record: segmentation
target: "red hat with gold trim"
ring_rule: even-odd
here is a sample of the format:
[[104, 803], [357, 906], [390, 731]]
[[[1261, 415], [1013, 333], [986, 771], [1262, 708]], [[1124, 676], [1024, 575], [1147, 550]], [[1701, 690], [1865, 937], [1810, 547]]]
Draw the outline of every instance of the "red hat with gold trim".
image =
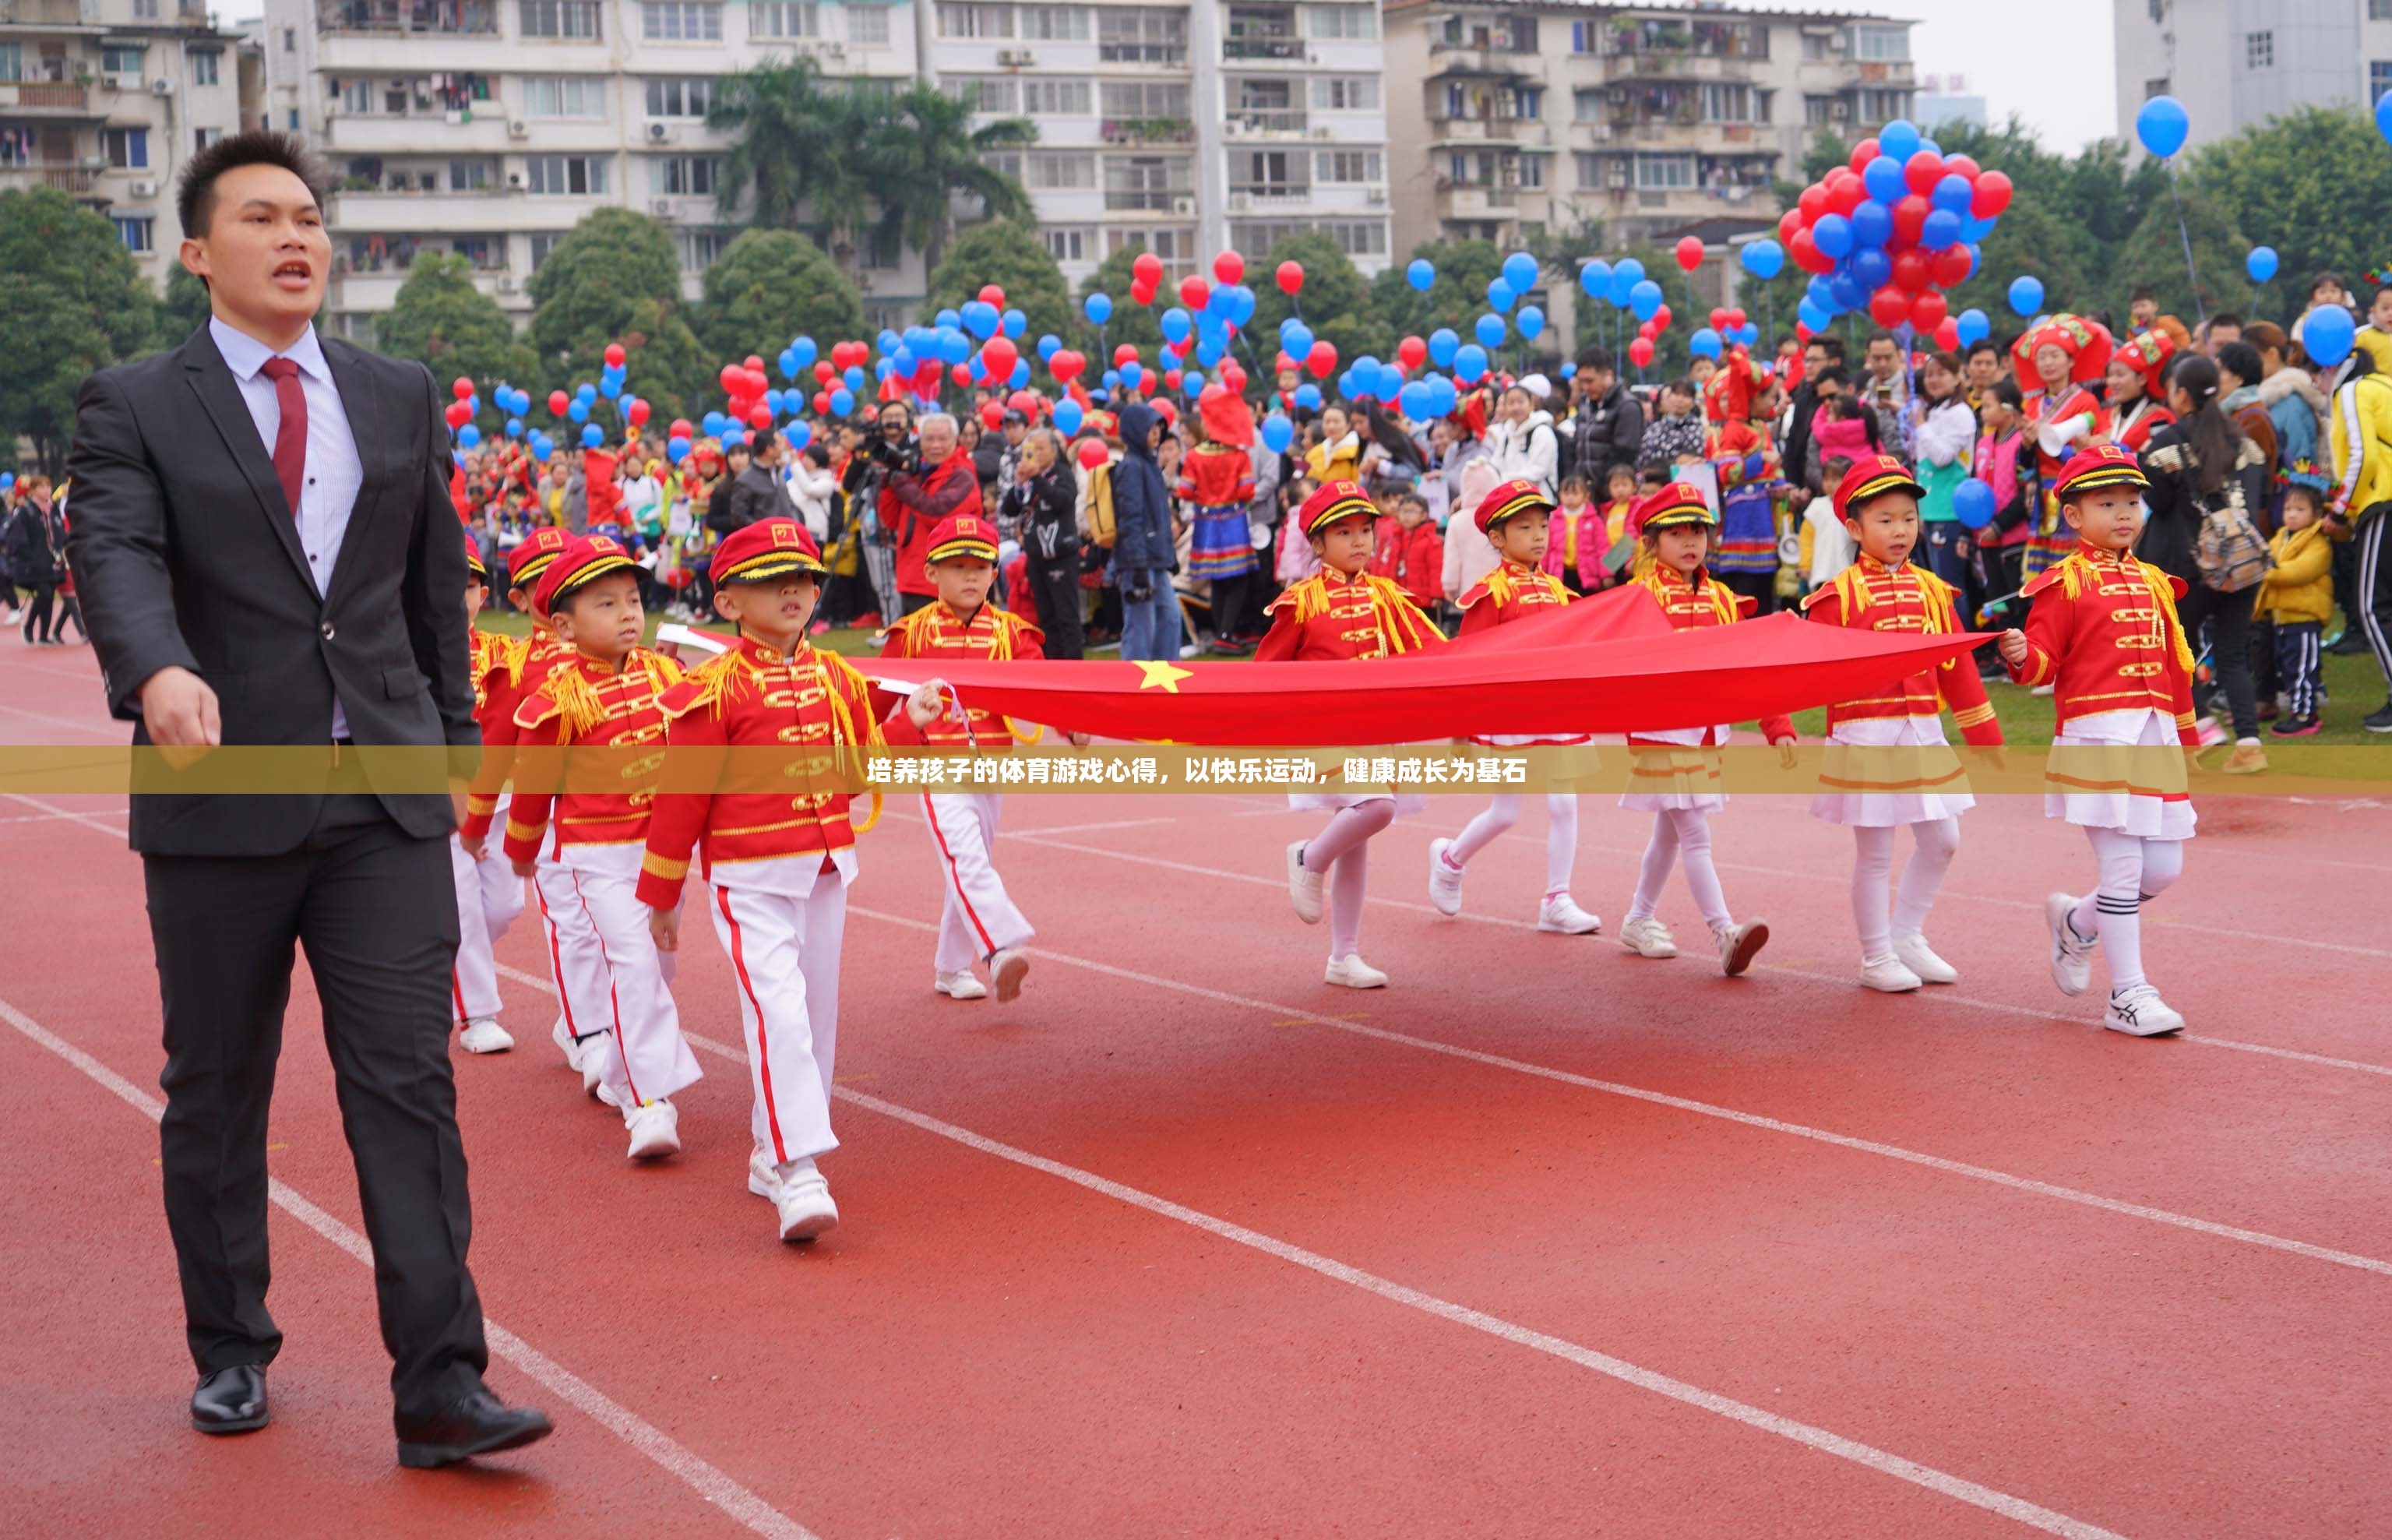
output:
[[530, 588], [573, 538], [567, 531], [554, 526], [545, 526], [533, 530], [509, 553], [507, 565], [510, 588]]
[[1718, 520], [1700, 488], [1684, 481], [1675, 481], [1652, 492], [1637, 503], [1632, 512], [1632, 521], [1644, 531], [1674, 527], [1716, 527]]
[[1925, 496], [1925, 489], [1900, 459], [1883, 453], [1862, 457], [1850, 467], [1833, 491], [1833, 506], [1839, 519], [1852, 518], [1854, 506], [1888, 491], [1904, 490], [1917, 498]]
[[2061, 313], [2029, 330], [2015, 346], [2013, 356], [2023, 391], [2042, 389], [2041, 376], [2034, 364], [2034, 355], [2047, 345], [2060, 347], [2071, 359], [2070, 379], [2080, 385], [2100, 380], [2105, 373], [2115, 343], [2107, 330], [2096, 322], [2070, 313]]
[[2117, 444], [2105, 444], [2078, 452], [2065, 463], [2055, 485], [2056, 497], [2064, 502], [2074, 493], [2112, 486], [2147, 487], [2150, 483], [2134, 452]]
[[1525, 515], [1550, 516], [1555, 502], [1538, 483], [1525, 478], [1516, 478], [1497, 486], [1482, 500], [1474, 516], [1474, 523], [1483, 534], [1507, 519]]
[[552, 615], [556, 603], [597, 579], [613, 573], [635, 569], [636, 565], [623, 546], [610, 536], [593, 535], [573, 538], [544, 568], [533, 595], [534, 610], [543, 616]]
[[1379, 510], [1359, 484], [1350, 479], [1338, 479], [1323, 483], [1302, 503], [1297, 516], [1298, 529], [1307, 537], [1321, 533], [1330, 525], [1350, 517], [1365, 517], [1374, 520], [1379, 516]]
[[1731, 349], [1703, 388], [1704, 398], [1714, 422], [1748, 420], [1752, 403], [1774, 379], [1770, 370], [1755, 362], [1745, 348], [1740, 346]]
[[470, 529], [463, 531], [463, 550], [469, 575], [486, 584], [488, 581], [488, 573], [480, 553], [478, 542]]
[[727, 535], [715, 549], [708, 573], [716, 585], [766, 582], [799, 574], [822, 575], [826, 569], [816, 542], [802, 524], [791, 516], [760, 519]]
[[2163, 396], [2162, 374], [2177, 353], [2177, 344], [2168, 334], [2155, 329], [2127, 338], [2118, 345], [2112, 355], [2112, 360], [2124, 364], [2142, 379], [2147, 394], [2157, 399]]
[[925, 558], [931, 565], [954, 557], [975, 557], [993, 563], [998, 559], [998, 533], [994, 527], [980, 516], [972, 514], [957, 514], [943, 519], [932, 531]]

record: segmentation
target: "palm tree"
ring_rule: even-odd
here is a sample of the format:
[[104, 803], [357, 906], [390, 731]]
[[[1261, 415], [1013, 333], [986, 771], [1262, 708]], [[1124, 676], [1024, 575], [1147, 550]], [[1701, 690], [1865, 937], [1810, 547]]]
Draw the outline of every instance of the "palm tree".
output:
[[1000, 119], [971, 128], [976, 103], [953, 98], [928, 85], [917, 85], [883, 100], [881, 116], [862, 142], [862, 162], [880, 210], [875, 222], [884, 240], [894, 238], [924, 253], [928, 269], [935, 271], [955, 222], [954, 201], [958, 197], [978, 202], [985, 216], [1034, 219], [1032, 202], [1019, 181], [987, 163], [991, 151], [1034, 143], [1038, 135], [1034, 124], [1020, 118]]
[[759, 228], [796, 229], [807, 215], [848, 239], [841, 258], [852, 254], [852, 238], [867, 222], [869, 197], [856, 149], [885, 111], [885, 93], [826, 84], [818, 62], [802, 57], [761, 64], [723, 79], [715, 104], [707, 115], [709, 127], [737, 136], [723, 167], [718, 202], [727, 215], [745, 203], [750, 222]]

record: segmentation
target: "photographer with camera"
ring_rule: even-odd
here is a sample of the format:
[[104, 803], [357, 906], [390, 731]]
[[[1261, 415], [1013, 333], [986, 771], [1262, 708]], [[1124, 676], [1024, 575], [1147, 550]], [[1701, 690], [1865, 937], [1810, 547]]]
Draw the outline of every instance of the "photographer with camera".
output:
[[[942, 520], [960, 514], [984, 516], [977, 472], [969, 453], [960, 446], [957, 421], [947, 413], [925, 414], [919, 424], [918, 454], [912, 463], [890, 468], [880, 500], [882, 524], [895, 530], [895, 581], [902, 616], [927, 607], [938, 594], [927, 563], [932, 534]], [[884, 412], [882, 447], [887, 446], [887, 417]]]
[[851, 519], [859, 521], [862, 555], [882, 625], [892, 624], [901, 615], [901, 598], [897, 585], [896, 543], [899, 510], [887, 484], [892, 472], [912, 466], [916, 457], [910, 409], [902, 401], [889, 401], [880, 408], [875, 431], [864, 432], [844, 466], [841, 484]]

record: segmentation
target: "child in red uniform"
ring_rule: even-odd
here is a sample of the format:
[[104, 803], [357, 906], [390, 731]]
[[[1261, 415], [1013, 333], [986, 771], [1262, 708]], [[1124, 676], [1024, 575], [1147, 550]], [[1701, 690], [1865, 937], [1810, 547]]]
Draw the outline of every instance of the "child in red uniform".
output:
[[[1017, 998], [1030, 960], [1022, 950], [1034, 934], [993, 867], [1003, 799], [994, 793], [939, 791], [924, 793], [924, 808], [942, 865], [945, 900], [934, 954], [934, 990], [959, 1001], [982, 998], [989, 991], [972, 972], [975, 958], [985, 963], [1001, 1003]], [[1034, 623], [986, 604], [997, 551], [995, 529], [975, 515], [959, 515], [942, 521], [926, 548], [927, 571], [938, 597], [887, 630], [882, 658], [971, 660], [1042, 659], [1044, 635]], [[960, 718], [949, 711], [924, 734], [926, 742], [942, 749], [1007, 750], [1018, 740], [1010, 719], [965, 706]]]
[[1200, 398], [1197, 415], [1203, 439], [1183, 458], [1175, 495], [1191, 510], [1187, 575], [1210, 582], [1213, 630], [1224, 643], [1240, 633], [1245, 622], [1246, 594], [1258, 566], [1248, 516], [1257, 490], [1251, 450], [1256, 438], [1251, 412], [1242, 399], [1218, 384], [1206, 386]]
[[[1728, 741], [1730, 725], [1632, 733], [1628, 742], [1635, 750], [1631, 790], [1621, 796], [1621, 807], [1654, 814], [1653, 829], [1621, 939], [1625, 947], [1645, 958], [1675, 957], [1674, 937], [1657, 917], [1658, 903], [1671, 868], [1683, 859], [1687, 884], [1711, 930], [1723, 969], [1730, 977], [1743, 973], [1769, 938], [1767, 923], [1758, 918], [1737, 923], [1728, 907], [1712, 861], [1708, 813], [1725, 807], [1719, 747]], [[1736, 623], [1754, 602], [1731, 594], [1704, 568], [1716, 523], [1698, 487], [1677, 481], [1647, 496], [1635, 510], [1644, 555], [1651, 557], [1651, 570], [1634, 581], [1649, 594], [1673, 629], [1684, 632]], [[1760, 724], [1765, 739], [1785, 748], [1784, 762], [1791, 766], [1794, 735], [1790, 720], [1781, 715]]]
[[[1268, 607], [1274, 624], [1255, 651], [1255, 661], [1366, 660], [1441, 645], [1445, 638], [1394, 581], [1368, 573], [1378, 512], [1360, 486], [1350, 480], [1329, 480], [1306, 498], [1294, 517], [1322, 566], [1320, 571], [1287, 587]], [[1400, 814], [1424, 808], [1424, 796], [1396, 796], [1390, 788], [1355, 787], [1337, 792], [1291, 793], [1293, 809], [1332, 812], [1330, 823], [1314, 840], [1294, 842], [1286, 852], [1291, 903], [1305, 924], [1320, 922], [1327, 886], [1332, 941], [1324, 981], [1355, 989], [1384, 986], [1388, 976], [1361, 960], [1357, 951], [1367, 874], [1367, 842]]]
[[2075, 541], [2062, 520], [2055, 489], [2069, 456], [2106, 436], [2111, 419], [2087, 384], [2105, 378], [2112, 342], [2104, 329], [2074, 315], [2061, 314], [2039, 327], [2030, 327], [2013, 346], [2013, 364], [2024, 397], [2025, 433], [2035, 447], [2038, 481], [2043, 492], [2024, 556], [2023, 572], [2029, 580], [2067, 557]]
[[[500, 1006], [493, 947], [525, 907], [525, 882], [503, 858], [482, 850], [479, 839], [469, 853], [462, 832], [451, 837], [452, 874], [460, 911], [460, 945], [452, 973], [452, 998], [461, 1030], [459, 1046], [474, 1054], [504, 1051], [514, 1046], [513, 1038], [497, 1020]], [[509, 649], [503, 637], [472, 628], [483, 606], [489, 577], [470, 529], [463, 538], [468, 574], [465, 594], [476, 717], [487, 736], [492, 677], [504, 667]]]
[[2047, 781], [2047, 815], [2085, 828], [2099, 866], [2097, 885], [2081, 898], [2056, 893], [2046, 899], [2052, 973], [2063, 995], [2076, 996], [2090, 985], [2089, 954], [2098, 942], [2108, 962], [2112, 985], [2104, 1025], [2136, 1037], [2180, 1032], [2185, 1023], [2146, 979], [2140, 952], [2139, 908], [2177, 881], [2195, 823], [2183, 759], [2170, 750], [2198, 750], [2190, 687], [2193, 660], [2175, 604], [2185, 584], [2130, 554], [2141, 524], [2140, 489], [2148, 484], [2134, 454], [2119, 446], [2103, 445], [2070, 459], [2055, 488], [2063, 516], [2081, 542], [2073, 555], [2026, 583], [2031, 607], [2025, 628], [2002, 634], [2000, 654], [2020, 684], [2053, 685], [2058, 729]]
[[[1499, 555], [1502, 565], [1462, 597], [1461, 637], [1543, 612], [1570, 602], [1570, 591], [1541, 565], [1557, 509], [1535, 481], [1514, 480], [1498, 486], [1479, 504], [1473, 522]], [[1573, 792], [1548, 792], [1547, 883], [1538, 912], [1537, 929], [1568, 935], [1599, 931], [1600, 918], [1577, 907], [1569, 892], [1578, 839], [1579, 795]], [[1463, 869], [1476, 853], [1517, 824], [1522, 798], [1500, 794], [1454, 840], [1433, 840], [1429, 851], [1429, 894], [1433, 907], [1449, 917], [1460, 913]], [[1473, 735], [1472, 743], [1495, 747], [1585, 748], [1588, 735]]]
[[[815, 1162], [838, 1144], [829, 1126], [847, 892], [858, 870], [845, 783], [807, 777], [792, 796], [791, 753], [823, 756], [825, 772], [884, 741], [871, 712], [869, 685], [851, 664], [807, 643], [824, 568], [812, 537], [794, 518], [772, 517], [743, 528], [725, 539], [716, 552], [714, 607], [738, 627], [740, 641], [664, 694], [669, 788], [656, 797], [636, 888], [655, 946], [668, 956], [678, 949], [678, 909], [695, 847], [717, 935], [734, 966], [753, 1093], [748, 1190], [774, 1202], [783, 1240], [807, 1241], [838, 1224], [839, 1214]], [[908, 704], [897, 738], [912, 742], [937, 709], [937, 690], [926, 685]]]
[[559, 640], [574, 649], [519, 706], [516, 789], [507, 821], [505, 851], [520, 875], [532, 876], [554, 811], [553, 854], [596, 940], [601, 962], [607, 1033], [583, 1043], [585, 1075], [593, 1044], [599, 1046], [600, 1097], [621, 1109], [630, 1135], [628, 1158], [649, 1159], [679, 1152], [676, 1109], [669, 1099], [703, 1075], [680, 1032], [669, 975], [634, 893], [656, 782], [653, 767], [641, 776], [616, 754], [570, 763], [549, 749], [661, 746], [666, 731], [657, 698], [682, 676], [678, 664], [640, 646], [644, 622], [630, 555], [609, 536], [576, 538], [549, 566], [533, 595], [535, 610], [550, 617]]
[[1443, 599], [1442, 571], [1444, 564], [1444, 542], [1430, 518], [1425, 499], [1407, 489], [1398, 496], [1392, 528], [1383, 519], [1373, 541], [1386, 540], [1388, 549], [1382, 554], [1374, 549], [1373, 570], [1395, 581], [1424, 610]]
[[[1957, 972], [1929, 946], [1921, 932], [1959, 841], [1958, 816], [1973, 805], [1963, 771], [1944, 737], [1939, 710], [1948, 702], [1966, 742], [1984, 748], [2002, 744], [2001, 730], [1971, 658], [1948, 660], [1867, 698], [1835, 703], [1827, 710], [1827, 754], [1812, 815], [1852, 829], [1857, 850], [1851, 896], [1862, 949], [1862, 985], [1883, 992], [1904, 992], [1957, 981]], [[1898, 458], [1878, 454], [1852, 465], [1834, 490], [1834, 508], [1860, 551], [1854, 562], [1802, 601], [1810, 619], [1855, 630], [1948, 634], [1963, 630], [1952, 585], [1907, 562], [1919, 539], [1922, 488]], [[1907, 825], [1914, 849], [1895, 894], [1892, 876], [1895, 829]]]

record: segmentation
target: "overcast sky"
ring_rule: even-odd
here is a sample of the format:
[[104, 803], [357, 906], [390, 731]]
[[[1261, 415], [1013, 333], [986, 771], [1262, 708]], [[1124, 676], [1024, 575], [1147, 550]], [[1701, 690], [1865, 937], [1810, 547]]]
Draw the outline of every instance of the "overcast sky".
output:
[[1921, 23], [1913, 30], [1913, 58], [1918, 76], [1961, 74], [1970, 93], [1986, 96], [1990, 122], [1997, 125], [2014, 111], [2034, 128], [2048, 147], [2071, 153], [2089, 140], [2116, 134], [2111, 7], [2116, 0], [1870, 0], [1867, 8]]

